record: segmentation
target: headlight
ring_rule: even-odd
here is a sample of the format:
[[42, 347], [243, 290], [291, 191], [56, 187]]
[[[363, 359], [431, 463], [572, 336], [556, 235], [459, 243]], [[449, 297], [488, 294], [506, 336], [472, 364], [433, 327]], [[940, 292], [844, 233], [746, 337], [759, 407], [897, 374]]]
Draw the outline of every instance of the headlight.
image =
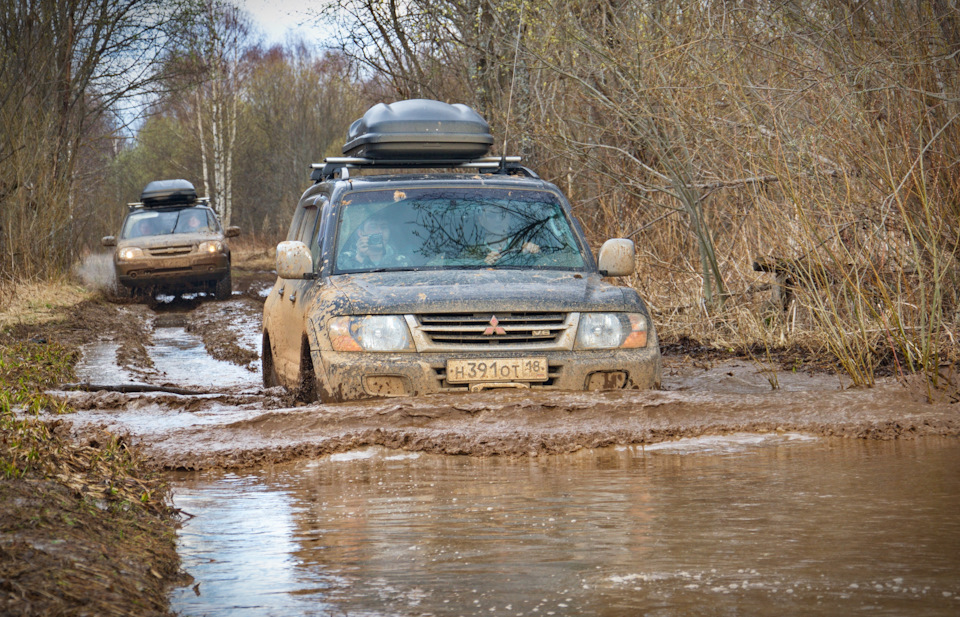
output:
[[118, 252], [118, 256], [121, 261], [127, 261], [144, 257], [144, 253], [142, 249], [134, 247], [130, 247], [122, 249]]
[[198, 249], [200, 253], [214, 253], [221, 252], [223, 248], [223, 243], [219, 241], [206, 241], [201, 243], [200, 242]]
[[351, 316], [338, 317], [331, 320], [328, 325], [329, 335], [335, 351], [370, 351], [381, 352], [414, 351], [409, 330], [402, 316], [390, 315], [370, 315], [361, 317]]
[[577, 336], [577, 347], [581, 349], [595, 349], [638, 348], [646, 346], [647, 338], [647, 321], [643, 314], [629, 313], [581, 313]]

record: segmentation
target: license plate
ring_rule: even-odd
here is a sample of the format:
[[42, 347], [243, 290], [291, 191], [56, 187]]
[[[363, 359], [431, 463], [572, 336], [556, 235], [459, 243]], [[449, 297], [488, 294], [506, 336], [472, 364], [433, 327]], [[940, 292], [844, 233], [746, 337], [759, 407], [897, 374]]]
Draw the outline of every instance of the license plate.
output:
[[535, 357], [531, 358], [507, 358], [459, 360], [447, 360], [446, 376], [448, 383], [460, 383], [502, 381], [546, 381], [548, 377], [547, 372], [547, 361], [545, 357]]

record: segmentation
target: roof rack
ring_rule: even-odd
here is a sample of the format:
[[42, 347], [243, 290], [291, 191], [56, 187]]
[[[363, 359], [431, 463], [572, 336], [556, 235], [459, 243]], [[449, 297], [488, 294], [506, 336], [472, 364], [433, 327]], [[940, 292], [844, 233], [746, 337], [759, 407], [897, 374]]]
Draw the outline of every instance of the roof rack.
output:
[[[154, 206], [149, 206], [150, 210], [181, 208], [201, 205], [210, 206], [210, 197], [199, 197], [194, 201], [189, 203], [185, 202], [181, 203], [166, 204]], [[132, 202], [127, 204], [128, 210], [132, 211], [135, 209], [148, 207], [142, 202]]]
[[312, 164], [311, 180], [316, 183], [334, 179], [338, 176], [342, 179], [349, 179], [349, 169], [373, 168], [378, 169], [403, 169], [456, 168], [477, 169], [485, 173], [520, 175], [538, 179], [539, 177], [535, 172], [519, 164], [521, 156], [486, 156], [474, 159], [378, 159], [354, 157], [326, 157], [324, 163]]

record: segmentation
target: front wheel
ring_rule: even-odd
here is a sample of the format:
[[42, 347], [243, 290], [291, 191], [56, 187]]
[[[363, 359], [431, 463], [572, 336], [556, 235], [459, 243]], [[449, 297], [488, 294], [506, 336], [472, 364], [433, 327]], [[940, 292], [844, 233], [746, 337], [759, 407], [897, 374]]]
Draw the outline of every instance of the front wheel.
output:
[[117, 282], [112, 292], [112, 298], [118, 300], [129, 300], [133, 299], [133, 291], [128, 287]]
[[271, 351], [269, 336], [264, 332], [262, 339], [262, 349], [261, 353], [262, 359], [261, 363], [262, 373], [262, 379], [264, 388], [272, 388], [280, 384], [277, 377], [272, 356], [272, 349]]
[[222, 279], [216, 282], [215, 286], [214, 295], [217, 300], [225, 300], [230, 298], [232, 293], [232, 276], [228, 271], [228, 274]]
[[300, 369], [299, 374], [299, 382], [295, 394], [296, 400], [308, 403], [318, 401], [317, 384], [317, 379], [308, 345], [305, 340], [301, 351]]

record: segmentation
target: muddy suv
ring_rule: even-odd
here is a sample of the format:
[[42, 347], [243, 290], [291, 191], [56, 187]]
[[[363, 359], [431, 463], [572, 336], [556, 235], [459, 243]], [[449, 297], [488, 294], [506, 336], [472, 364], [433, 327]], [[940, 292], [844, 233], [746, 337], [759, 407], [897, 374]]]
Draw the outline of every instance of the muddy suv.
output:
[[519, 157], [485, 157], [492, 140], [487, 123], [469, 107], [414, 99], [373, 107], [351, 127], [343, 156], [313, 166], [312, 185], [299, 200], [286, 241], [277, 245], [277, 280], [265, 302], [263, 324], [263, 385], [285, 385], [307, 400], [337, 401], [359, 398], [492, 389], [585, 390], [658, 388], [661, 380], [661, 359], [656, 332], [647, 308], [635, 289], [612, 285], [603, 278], [627, 276], [635, 271], [635, 247], [629, 239], [608, 239], [595, 259], [562, 191], [519, 164]]
[[107, 236], [102, 239], [103, 246], [114, 247], [114, 264], [119, 293], [136, 298], [147, 298], [159, 293], [176, 295], [188, 292], [207, 292], [222, 300], [230, 297], [232, 289], [230, 250], [225, 238], [236, 237], [241, 231], [237, 226], [224, 230], [206, 198], [198, 198], [194, 186], [186, 180], [162, 180], [149, 183], [142, 192], [140, 202], [131, 204], [118, 236]]

